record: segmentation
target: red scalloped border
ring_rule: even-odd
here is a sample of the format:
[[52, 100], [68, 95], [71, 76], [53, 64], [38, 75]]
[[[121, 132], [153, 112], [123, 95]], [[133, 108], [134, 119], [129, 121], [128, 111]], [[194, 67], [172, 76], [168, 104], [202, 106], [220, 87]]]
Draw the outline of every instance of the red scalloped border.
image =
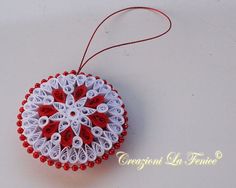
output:
[[[112, 148], [101, 157], [97, 157], [95, 161], [96, 162], [88, 161], [87, 163], [78, 165], [74, 164], [75, 165], [71, 165], [68, 163], [62, 163], [58, 161], [54, 161], [49, 158], [49, 157], [41, 155], [39, 152], [34, 151], [34, 150], [29, 144], [26, 140], [26, 137], [22, 134], [24, 130], [21, 126], [22, 126], [22, 114], [24, 111], [23, 105], [26, 103], [28, 98], [35, 88], [39, 88], [42, 83], [46, 82], [50, 79], [55, 77], [55, 78], [62, 74], [58, 73], [54, 76], [49, 76], [48, 79], [42, 79], [40, 83], [36, 83], [34, 86], [29, 89], [29, 93], [26, 94], [24, 99], [21, 104], [22, 105], [19, 109], [19, 113], [17, 116], [18, 120], [16, 124], [18, 128], [17, 131], [20, 135], [19, 138], [21, 142], [22, 140], [22, 146], [26, 149], [29, 154], [32, 154], [33, 158], [38, 159], [43, 163], [47, 162], [48, 166], [54, 166], [58, 169], [63, 169], [67, 172], [70, 168], [73, 171], [78, 171], [79, 169], [83, 171], [87, 169], [87, 167], [92, 168], [97, 164], [97, 165], [101, 164], [102, 160], [107, 160], [109, 157], [109, 155], [114, 155], [116, 150], [120, 148], [124, 141], [124, 138], [127, 134], [128, 122], [128, 118], [124, 103], [122, 106], [125, 112], [124, 114], [125, 122], [123, 126], [122, 124], [123, 130], [123, 131], [119, 137], [118, 143], [115, 143]], [[63, 75], [74, 74], [76, 75], [76, 71], [72, 70], [71, 72], [64, 71]], [[79, 74], [83, 74], [87, 76], [93, 76], [90, 74], [81, 73]], [[114, 90], [112, 85], [108, 84], [109, 85], [111, 86], [112, 90], [117, 92], [118, 94], [117, 90]], [[100, 77], [96, 76], [95, 77], [96, 79], [100, 79]], [[106, 83], [107, 84], [106, 80], [102, 80]], [[121, 99], [120, 95], [118, 97]]]

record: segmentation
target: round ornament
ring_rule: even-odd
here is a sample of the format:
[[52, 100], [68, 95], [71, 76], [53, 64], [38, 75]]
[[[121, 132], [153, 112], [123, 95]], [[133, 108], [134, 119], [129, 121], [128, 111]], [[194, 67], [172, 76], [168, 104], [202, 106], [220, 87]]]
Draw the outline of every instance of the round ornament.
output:
[[72, 167], [76, 169], [75, 165], [82, 170], [87, 167], [93, 167], [95, 163], [99, 164], [103, 158], [105, 161], [109, 155], [113, 155], [115, 151], [120, 145], [124, 141], [124, 137], [127, 133], [128, 123], [127, 111], [125, 110], [125, 106], [120, 96], [113, 86], [97, 76], [87, 75], [83, 73], [76, 74], [76, 71], [71, 71], [70, 73], [58, 74], [53, 77], [51, 76], [47, 79], [43, 79], [40, 83], [36, 83], [34, 87], [29, 89], [29, 93], [25, 97], [22, 103], [18, 117], [17, 125], [19, 126], [18, 131], [24, 147], [26, 147], [28, 152], [33, 154], [33, 158], [38, 158], [43, 162], [47, 161], [50, 166], [54, 163], [57, 168], [63, 167], [67, 170]]

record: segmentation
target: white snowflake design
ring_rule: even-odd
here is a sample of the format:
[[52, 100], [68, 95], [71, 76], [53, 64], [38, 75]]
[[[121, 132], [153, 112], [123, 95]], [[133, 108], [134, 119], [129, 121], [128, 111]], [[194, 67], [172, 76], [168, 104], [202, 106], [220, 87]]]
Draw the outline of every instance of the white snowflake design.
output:
[[101, 156], [112, 148], [114, 144], [118, 142], [119, 137], [122, 133], [125, 122], [125, 112], [123, 103], [116, 91], [102, 79], [93, 76], [81, 74], [77, 75], [73, 74], [63, 75], [62, 74], [57, 77], [51, 78], [43, 83], [31, 93], [23, 107], [22, 120], [23, 135], [26, 137], [27, 141], [34, 150], [47, 157], [55, 161], [60, 161], [61, 163], [82, 164], [90, 161], [94, 161], [97, 157]]
[[[72, 129], [76, 135], [79, 135], [80, 129], [80, 125], [82, 124], [87, 126], [91, 128], [92, 124], [90, 120], [87, 116], [92, 114], [96, 112], [96, 109], [88, 108], [89, 107], [84, 107], [86, 101], [86, 97], [84, 97], [76, 102], [75, 103], [74, 97], [70, 94], [68, 94], [66, 99], [66, 103], [54, 102], [53, 105], [54, 107], [58, 112], [48, 118], [51, 120], [56, 121], [60, 121], [59, 127], [58, 130], [59, 133], [63, 132], [70, 125]], [[104, 104], [107, 108], [108, 108], [106, 104]]]

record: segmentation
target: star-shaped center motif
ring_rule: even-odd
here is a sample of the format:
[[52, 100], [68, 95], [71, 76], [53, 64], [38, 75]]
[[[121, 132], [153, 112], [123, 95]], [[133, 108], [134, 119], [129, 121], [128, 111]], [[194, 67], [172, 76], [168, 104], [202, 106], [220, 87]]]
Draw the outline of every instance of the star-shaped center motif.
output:
[[74, 95], [68, 94], [66, 98], [66, 99], [65, 103], [58, 102], [54, 102], [53, 105], [54, 107], [58, 112], [48, 118], [53, 121], [60, 121], [59, 127], [58, 128], [58, 132], [60, 133], [62, 132], [70, 126], [76, 135], [79, 135], [80, 131], [80, 128], [81, 124], [91, 128], [92, 126], [91, 120], [87, 117], [90, 115], [94, 114], [96, 111], [96, 109], [90, 108], [85, 106], [87, 100], [87, 96], [82, 98], [77, 101], [76, 102], [73, 96]]

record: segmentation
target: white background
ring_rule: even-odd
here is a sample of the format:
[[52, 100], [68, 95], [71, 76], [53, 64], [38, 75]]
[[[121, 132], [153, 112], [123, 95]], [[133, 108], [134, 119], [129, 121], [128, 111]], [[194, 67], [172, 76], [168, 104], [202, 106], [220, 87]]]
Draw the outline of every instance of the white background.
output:
[[[65, 1], [59, 0], [0, 0], [0, 80], [1, 84], [0, 101], [0, 116], [1, 120], [0, 131], [0, 187], [30, 188], [95, 187], [101, 188], [112, 187], [117, 188], [140, 187], [210, 187], [219, 188], [223, 187], [232, 188], [236, 186], [235, 172], [236, 90], [236, 66], [235, 62], [236, 42], [236, 0], [204, 0], [192, 1], [186, 0], [166, 1], [110, 0], [89, 1], [69, 0]], [[189, 151], [203, 152], [207, 155], [213, 157], [216, 150], [223, 151], [223, 157], [216, 166], [210, 167], [174, 167], [166, 166], [156, 167], [152, 166], [146, 167], [141, 171], [137, 171], [135, 167], [123, 167], [118, 165], [117, 158], [113, 157], [101, 165], [83, 172], [67, 172], [49, 167], [34, 159], [23, 149], [16, 133], [16, 116], [22, 100], [25, 94], [33, 84], [50, 75], [77, 68], [87, 41], [93, 30], [104, 16], [114, 11], [132, 5], [143, 5], [158, 8], [164, 11], [173, 19], [173, 29], [167, 35], [157, 40], [112, 50], [99, 56], [90, 62], [84, 71], [105, 78], [117, 88], [126, 104], [129, 114], [130, 126], [127, 139], [121, 150], [128, 152], [131, 158], [158, 158], [167, 154], [172, 151], [180, 152], [184, 155]], [[98, 34], [90, 50], [90, 54], [103, 47], [120, 42], [155, 34], [167, 26], [164, 19], [155, 14], [145, 11], [134, 11], [118, 16], [107, 22]]]

